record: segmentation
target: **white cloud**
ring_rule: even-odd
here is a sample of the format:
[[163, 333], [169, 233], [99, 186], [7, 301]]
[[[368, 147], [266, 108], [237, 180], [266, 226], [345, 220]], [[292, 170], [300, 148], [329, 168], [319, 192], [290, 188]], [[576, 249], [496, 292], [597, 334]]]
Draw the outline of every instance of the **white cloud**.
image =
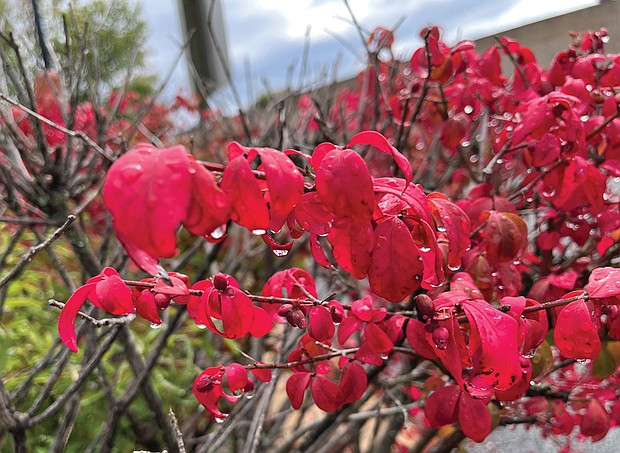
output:
[[[347, 67], [354, 67], [354, 56], [325, 31], [335, 34], [361, 52], [362, 47], [357, 34], [350, 23], [349, 14], [342, 0], [220, 0], [224, 8], [224, 18], [227, 26], [229, 50], [234, 75], [241, 92], [245, 91], [244, 60], [249, 59], [256, 86], [262, 86], [261, 79], [266, 78], [276, 89], [283, 85], [287, 68], [291, 62], [301, 58], [307, 25], [311, 25], [310, 69], [335, 61], [337, 53], [344, 53], [343, 72], [351, 74]], [[357, 18], [365, 29], [371, 29], [378, 25], [392, 26], [406, 17], [397, 32], [397, 52], [405, 57], [420, 45], [419, 30], [427, 24], [440, 24], [445, 32], [444, 39], [450, 43], [465, 38], [477, 38], [545, 18], [599, 3], [595, 0], [499, 0], [491, 1], [469, 0], [398, 1], [394, 0], [348, 0]], [[177, 0], [145, 0], [143, 9], [150, 29], [149, 46], [153, 54], [153, 69], [162, 74], [170, 67], [177, 52], [180, 35]], [[185, 67], [182, 63], [173, 79], [175, 84], [187, 77]], [[174, 93], [177, 87], [170, 87], [166, 92]]]

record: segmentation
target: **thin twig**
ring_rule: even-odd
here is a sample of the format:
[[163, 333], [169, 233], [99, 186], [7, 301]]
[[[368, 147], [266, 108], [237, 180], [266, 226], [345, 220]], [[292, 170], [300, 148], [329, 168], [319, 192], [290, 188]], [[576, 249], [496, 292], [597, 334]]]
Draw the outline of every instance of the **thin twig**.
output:
[[22, 258], [0, 281], [0, 288], [3, 287], [19, 274], [38, 252], [48, 247], [64, 233], [67, 229], [77, 218], [73, 215], [69, 215], [64, 224], [60, 227], [46, 240], [29, 249], [29, 250]]
[[90, 147], [110, 161], [114, 161], [116, 158], [107, 151], [102, 148], [82, 131], [76, 131], [68, 129], [54, 122], [30, 109], [17, 101], [10, 98], [4, 94], [0, 92], [0, 98], [12, 105], [21, 109], [29, 115], [54, 128], [72, 137], [78, 138], [82, 140]]
[[176, 435], [178, 445], [179, 453], [185, 453], [186, 451], [182, 433], [179, 427], [178, 421], [171, 407], [169, 409], [168, 416], [170, 420], [171, 424]]
[[[127, 324], [131, 322], [136, 318], [136, 314], [130, 314], [126, 315], [116, 318], [108, 318], [98, 319], [80, 311], [78, 311], [77, 315], [86, 320], [94, 326], [97, 327], [101, 327], [115, 325]], [[53, 299], [48, 300], [48, 305], [61, 309], [63, 309], [66, 304], [62, 302]]]

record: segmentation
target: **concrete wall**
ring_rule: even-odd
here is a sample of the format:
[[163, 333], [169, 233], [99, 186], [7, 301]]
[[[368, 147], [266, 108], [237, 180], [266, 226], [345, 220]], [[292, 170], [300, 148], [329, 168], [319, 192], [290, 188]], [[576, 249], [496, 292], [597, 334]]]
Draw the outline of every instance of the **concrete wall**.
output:
[[543, 67], [547, 67], [555, 54], [560, 50], [566, 49], [570, 41], [568, 31], [599, 30], [602, 26], [608, 29], [610, 40], [605, 47], [606, 52], [614, 53], [620, 51], [620, 1], [610, 0], [602, 0], [597, 5], [509, 30], [497, 33], [491, 36], [476, 40], [476, 46], [479, 53], [496, 43], [494, 36], [500, 37], [505, 36], [511, 38], [532, 49], [537, 58], [538, 63]]

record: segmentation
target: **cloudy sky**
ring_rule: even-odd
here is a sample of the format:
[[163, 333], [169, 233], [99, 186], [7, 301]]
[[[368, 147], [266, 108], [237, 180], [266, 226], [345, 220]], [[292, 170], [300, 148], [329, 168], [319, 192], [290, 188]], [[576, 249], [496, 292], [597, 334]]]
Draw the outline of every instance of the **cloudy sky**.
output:
[[[265, 91], [265, 79], [274, 90], [284, 88], [292, 67], [292, 84], [296, 89], [299, 85], [306, 31], [310, 26], [310, 44], [304, 85], [315, 83], [339, 60], [338, 71], [340, 77], [350, 76], [361, 70], [362, 43], [351, 22], [347, 8], [342, 0], [222, 0], [222, 5], [234, 82], [245, 103]], [[438, 24], [443, 28], [446, 42], [453, 43], [464, 38], [479, 38], [544, 18], [597, 4], [597, 0], [405, 0], [348, 0], [356, 17], [365, 30], [371, 30], [379, 24], [391, 28], [400, 23], [396, 33], [396, 52], [404, 57], [410, 55], [421, 43], [418, 35], [421, 28], [428, 24]], [[150, 32], [147, 44], [151, 56], [149, 62], [153, 71], [163, 76], [173, 65], [182, 41], [177, 0], [143, 0], [143, 13], [148, 23]], [[170, 83], [164, 95], [170, 98], [179, 88], [189, 92], [190, 83], [186, 64], [182, 61], [177, 65]], [[230, 96], [223, 95], [219, 97], [221, 103]]]

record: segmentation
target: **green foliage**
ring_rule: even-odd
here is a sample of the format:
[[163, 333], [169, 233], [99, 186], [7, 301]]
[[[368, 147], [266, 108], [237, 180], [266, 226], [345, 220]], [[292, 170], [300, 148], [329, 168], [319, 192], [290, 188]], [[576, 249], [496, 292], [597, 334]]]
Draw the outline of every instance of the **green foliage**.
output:
[[[67, 349], [58, 342], [57, 328], [58, 309], [47, 305], [50, 298], [65, 301], [69, 295], [63, 282], [55, 272], [49, 272], [54, 267], [45, 251], [35, 257], [20, 277], [11, 282], [0, 319], [0, 373], [9, 392], [15, 392], [51, 349], [56, 359]], [[191, 393], [192, 383], [199, 371], [197, 354], [214, 353], [212, 337], [188, 323], [179, 329], [169, 341], [169, 347], [164, 348], [152, 373], [151, 383], [166, 406], [170, 405], [180, 419], [186, 419], [195, 413], [197, 404]], [[100, 367], [90, 377], [80, 393], [80, 411], [65, 452], [85, 452], [94, 441], [100, 426], [105, 422], [110, 406], [109, 390], [117, 397], [127, 388], [134, 375], [127, 362], [123, 360], [124, 350], [120, 344], [115, 344], [104, 357]], [[154, 422], [152, 412], [144, 399], [136, 398], [128, 410], [130, 416], [122, 418], [115, 444], [116, 451], [134, 451], [137, 447], [134, 436], [136, 423], [146, 429], [153, 430], [156, 437], [160, 435]], [[59, 414], [35, 426], [27, 432], [28, 451], [46, 451], [50, 449], [63, 414], [62, 409]], [[37, 413], [45, 409], [77, 379], [87, 347], [83, 347], [78, 354], [70, 354], [68, 363]], [[53, 364], [37, 373], [24, 395], [15, 401], [18, 411], [28, 410], [42, 393], [55, 368]], [[138, 319], [131, 323], [131, 340], [143, 356], [155, 342], [160, 332], [151, 328], [146, 321]], [[55, 243], [54, 252], [66, 266], [70, 276], [76, 282], [81, 281], [82, 275], [78, 262], [65, 241], [62, 239]], [[35, 240], [33, 236], [25, 234], [6, 264], [6, 269], [10, 269]], [[0, 228], [0, 244], [6, 245], [13, 231], [4, 223]], [[10, 436], [0, 437], [0, 452], [12, 452]], [[109, 327], [97, 329], [88, 326], [86, 336], [90, 337], [103, 335]], [[99, 312], [93, 315], [100, 318], [107, 316]]]
[[[128, 0], [93, 0], [86, 2], [76, 2], [68, 0], [39, 0], [39, 8], [45, 37], [54, 59], [65, 71], [71, 71], [77, 78], [81, 77], [80, 91], [84, 93], [93, 88], [111, 89], [125, 84], [127, 77], [139, 88], [141, 93], [150, 94], [153, 90], [154, 76], [146, 72], [145, 65], [146, 52], [144, 45], [148, 30], [141, 12], [141, 4]], [[19, 0], [0, 0], [0, 30], [6, 33], [14, 32], [19, 42], [27, 51], [22, 51], [27, 63], [33, 68], [42, 67], [41, 50], [34, 31], [34, 20], [30, 3]]]

